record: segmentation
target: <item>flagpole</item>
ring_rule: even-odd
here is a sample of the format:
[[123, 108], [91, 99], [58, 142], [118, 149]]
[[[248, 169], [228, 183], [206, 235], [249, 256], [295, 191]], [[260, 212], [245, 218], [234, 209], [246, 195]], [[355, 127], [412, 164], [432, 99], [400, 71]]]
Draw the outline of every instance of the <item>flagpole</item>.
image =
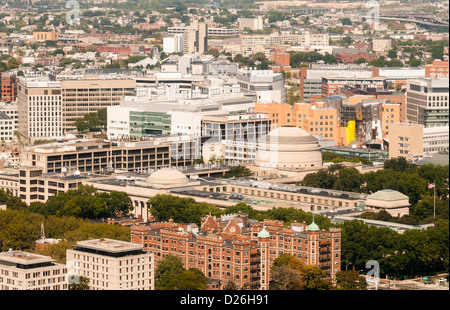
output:
[[435, 209], [436, 197], [435, 192], [436, 188], [436, 184], [435, 180], [433, 180], [434, 182], [434, 189], [433, 187], [434, 191], [434, 219], [435, 217]]

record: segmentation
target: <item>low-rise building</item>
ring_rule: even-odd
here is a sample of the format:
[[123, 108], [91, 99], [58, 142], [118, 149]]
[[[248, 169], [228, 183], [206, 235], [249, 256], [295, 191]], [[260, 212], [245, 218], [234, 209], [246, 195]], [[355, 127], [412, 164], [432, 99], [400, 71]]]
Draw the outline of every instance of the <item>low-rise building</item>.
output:
[[409, 214], [409, 208], [410, 204], [409, 201], [409, 197], [395, 190], [386, 189], [375, 192], [367, 197], [365, 205], [365, 211], [369, 211], [378, 212], [382, 210], [386, 211], [390, 214], [395, 217], [401, 217]]

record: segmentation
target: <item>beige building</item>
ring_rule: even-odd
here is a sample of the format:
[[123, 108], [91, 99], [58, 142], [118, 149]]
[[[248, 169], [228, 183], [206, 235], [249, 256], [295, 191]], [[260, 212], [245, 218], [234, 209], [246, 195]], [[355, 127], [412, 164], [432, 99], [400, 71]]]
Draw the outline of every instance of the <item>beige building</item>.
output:
[[89, 281], [90, 290], [154, 290], [154, 257], [153, 253], [144, 251], [143, 246], [135, 243], [121, 241], [117, 240], [103, 238], [101, 239], [94, 239], [77, 242], [76, 248], [67, 250], [66, 255], [68, 262], [72, 262], [79, 270], [79, 276], [88, 277]]
[[409, 205], [410, 207], [409, 199], [407, 196], [395, 190], [386, 189], [375, 192], [367, 197], [365, 210], [367, 211], [378, 212], [382, 210], [386, 211], [395, 217], [401, 217], [409, 214]]
[[197, 53], [202, 54], [208, 50], [208, 26], [205, 22], [200, 22], [197, 20], [192, 21], [187, 30], [183, 33], [184, 45], [184, 54], [190, 54]]
[[55, 263], [51, 257], [10, 249], [12, 250], [0, 253], [0, 290], [68, 290], [67, 269], [65, 265]]
[[245, 30], [243, 29], [247, 28], [251, 30], [263, 30], [264, 26], [264, 22], [262, 17], [260, 16], [259, 16], [255, 18], [238, 18], [239, 28], [241, 30]]
[[33, 32], [33, 39], [40, 42], [46, 41], [48, 40], [53, 41], [57, 41], [59, 36], [60, 35], [56, 32]]
[[317, 139], [306, 131], [297, 127], [280, 127], [273, 130], [266, 136], [262, 137], [259, 141], [258, 150], [257, 149], [255, 164], [260, 166], [262, 169], [267, 168], [301, 168], [322, 166], [322, 153]]
[[405, 157], [407, 160], [411, 160], [416, 159], [423, 154], [424, 147], [423, 142], [423, 136], [424, 126], [419, 124], [405, 123], [394, 123], [390, 125], [389, 154], [389, 158]]
[[17, 101], [18, 111], [18, 131], [20, 135], [28, 139], [58, 138], [70, 132], [74, 132], [76, 129], [74, 122], [76, 118], [80, 118], [88, 114], [113, 105], [118, 105], [125, 95], [129, 95], [135, 90], [136, 84], [135, 79], [111, 77], [107, 79], [99, 76], [77, 76], [76, 78], [51, 81], [45, 80], [21, 78], [18, 84], [18, 97]]
[[392, 49], [392, 40], [390, 39], [373, 39], [372, 43], [373, 45], [372, 49], [376, 52], [384, 52], [388, 51]]
[[23, 137], [33, 139], [43, 139], [57, 137], [62, 137], [63, 133], [62, 126], [62, 117], [63, 113], [62, 102], [62, 95], [59, 81], [49, 81], [29, 80], [19, 79], [18, 88], [17, 106], [18, 120], [18, 133]]

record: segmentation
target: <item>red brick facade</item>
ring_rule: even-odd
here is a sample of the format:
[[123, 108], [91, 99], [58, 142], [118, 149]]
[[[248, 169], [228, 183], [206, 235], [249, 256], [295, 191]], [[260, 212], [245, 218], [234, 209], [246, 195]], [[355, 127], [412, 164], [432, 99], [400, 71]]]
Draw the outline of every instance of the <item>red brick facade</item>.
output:
[[[186, 269], [193, 268], [199, 269], [210, 279], [211, 283], [221, 283], [215, 288], [221, 288], [231, 280], [239, 287], [264, 290], [268, 290], [270, 276], [269, 271], [272, 263], [281, 253], [288, 253], [298, 258], [305, 264], [312, 264], [320, 267], [330, 279], [334, 280], [335, 273], [340, 270], [341, 234], [340, 229], [330, 229], [330, 231], [309, 231], [306, 223], [294, 223], [290, 226], [284, 226], [283, 222], [266, 220], [259, 222], [249, 219], [247, 214], [241, 213], [224, 216], [219, 219], [212, 216], [202, 218], [200, 229], [194, 224], [178, 224], [170, 220], [166, 222], [151, 222], [131, 227], [131, 241], [143, 245], [145, 250], [155, 252], [155, 263], [169, 255], [179, 255]], [[270, 237], [264, 238], [258, 233], [264, 229], [268, 232]]]
[[16, 75], [12, 74], [2, 73], [0, 73], [0, 101], [11, 102], [12, 102], [16, 101], [17, 95], [17, 80]]

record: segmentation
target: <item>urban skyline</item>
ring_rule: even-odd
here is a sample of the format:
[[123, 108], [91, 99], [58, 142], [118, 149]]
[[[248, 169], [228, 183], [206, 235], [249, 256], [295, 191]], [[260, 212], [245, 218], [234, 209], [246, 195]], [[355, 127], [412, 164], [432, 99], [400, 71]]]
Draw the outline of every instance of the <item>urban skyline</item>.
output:
[[[0, 290], [205, 290], [209, 291], [350, 290], [448, 290], [448, 232], [449, 68], [448, 3], [441, 1], [394, 0], [378, 1], [199, 1], [175, 0], [127, 1], [91, 0], [85, 2], [46, 0], [24, 1], [7, 1], [0, 9], [0, 200]], [[203, 300], [193, 298], [175, 302], [197, 304]]]

